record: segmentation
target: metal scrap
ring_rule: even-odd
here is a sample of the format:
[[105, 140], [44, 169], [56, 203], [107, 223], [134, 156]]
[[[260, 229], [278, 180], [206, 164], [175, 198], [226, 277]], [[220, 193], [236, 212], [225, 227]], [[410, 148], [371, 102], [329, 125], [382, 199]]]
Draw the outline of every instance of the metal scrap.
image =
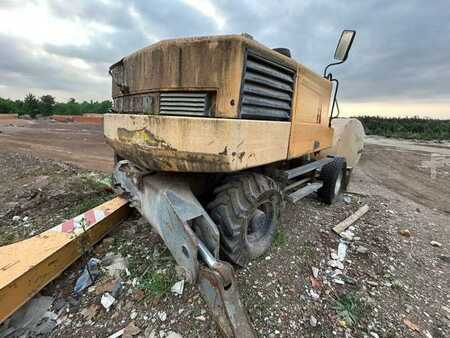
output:
[[78, 294], [82, 292], [82, 291], [90, 286], [96, 281], [100, 274], [99, 265], [101, 261], [100, 260], [95, 258], [91, 258], [86, 265], [81, 275], [80, 276], [77, 280], [74, 287], [74, 292]]
[[22, 307], [0, 327], [0, 337], [33, 337], [39, 335], [49, 335], [52, 330], [57, 326], [57, 315], [49, 310], [54, 300], [52, 297], [42, 296], [37, 296], [31, 300]]

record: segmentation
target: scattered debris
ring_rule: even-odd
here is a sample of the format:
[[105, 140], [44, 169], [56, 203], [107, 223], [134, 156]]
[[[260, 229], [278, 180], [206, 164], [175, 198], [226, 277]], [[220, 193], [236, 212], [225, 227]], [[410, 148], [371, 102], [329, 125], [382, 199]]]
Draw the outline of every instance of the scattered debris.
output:
[[109, 311], [110, 307], [112, 306], [115, 301], [115, 298], [109, 293], [107, 292], [103, 294], [101, 298], [101, 303], [106, 310]]
[[118, 338], [123, 336], [125, 329], [122, 329], [109, 336], [106, 338]]
[[171, 292], [177, 294], [177, 295], [181, 295], [183, 294], [184, 286], [184, 280], [180, 280], [173, 285], [171, 289]]
[[423, 333], [426, 338], [433, 338], [430, 332], [426, 330], [423, 332]]
[[121, 280], [119, 279], [115, 282], [114, 286], [111, 291], [111, 295], [115, 298], [117, 299], [120, 295], [123, 289], [123, 284]]
[[162, 311], [159, 311], [158, 314], [159, 319], [163, 322], [167, 319], [167, 315], [166, 312]]
[[336, 260], [338, 260], [338, 256], [336, 251], [333, 249], [331, 249], [330, 255], [331, 259]]
[[312, 299], [316, 301], [320, 299], [320, 295], [313, 290], [311, 288], [309, 291], [310, 295], [312, 298]]
[[166, 337], [167, 338], [183, 338], [182, 335], [181, 335], [178, 333], [173, 331], [169, 331]]
[[433, 240], [433, 241], [430, 242], [431, 245], [435, 247], [442, 247], [442, 244], [439, 242]]
[[346, 256], [347, 246], [348, 245], [343, 242], [340, 242], [338, 246], [337, 259], [338, 260], [341, 262], [344, 262]]
[[344, 266], [342, 262], [338, 260], [329, 260], [328, 263], [329, 266], [333, 268], [336, 268], [342, 270], [344, 269]]
[[342, 277], [343, 282], [348, 283], [346, 284], [356, 285], [357, 283], [355, 279], [351, 277], [346, 275], [342, 275], [341, 277]]
[[141, 329], [135, 325], [134, 321], [131, 321], [124, 329], [123, 336], [121, 337], [125, 338], [129, 338], [138, 335], [141, 331]]
[[320, 289], [322, 286], [321, 281], [316, 278], [312, 276], [310, 276], [310, 279], [312, 288], [316, 289]]
[[91, 304], [90, 306], [86, 308], [81, 311], [81, 315], [88, 321], [92, 320], [96, 316], [98, 311], [100, 307], [98, 304]]
[[336, 278], [334, 278], [333, 281], [334, 283], [342, 285], [345, 285], [345, 283], [342, 279]]
[[442, 305], [441, 308], [445, 311], [446, 311], [449, 316], [450, 314], [450, 307]]
[[339, 235], [366, 213], [369, 209], [369, 206], [366, 204], [360, 208], [354, 213], [343, 221], [341, 222], [333, 228], [333, 231]]
[[379, 286], [379, 283], [374, 281], [367, 281], [367, 284], [373, 287], [375, 287]]
[[356, 249], [356, 252], [360, 254], [364, 254], [368, 253], [369, 249], [366, 247], [362, 246], [358, 246]]
[[32, 337], [40, 335], [48, 336], [57, 325], [57, 315], [49, 310], [49, 309], [52, 304], [54, 299], [52, 297], [42, 296], [36, 296], [22, 307], [0, 327], [0, 337]]
[[403, 323], [409, 328], [413, 331], [420, 332], [420, 328], [415, 324], [411, 322], [411, 321], [407, 319], [403, 319]]
[[[252, 288], [243, 291], [245, 299], [260, 290], [263, 298], [255, 300], [255, 307], [263, 305], [261, 313], [252, 312], [252, 320], [258, 332], [271, 337], [297, 337], [300, 329], [305, 337], [317, 335], [344, 337], [424, 336], [429, 337], [426, 328], [435, 336], [445, 336], [450, 313], [444, 308], [446, 291], [445, 276], [450, 265], [450, 256], [445, 250], [430, 247], [431, 238], [440, 241], [446, 250], [446, 243], [436, 230], [430, 238], [419, 229], [435, 219], [428, 219], [428, 210], [424, 209], [422, 214], [410, 216], [407, 208], [378, 197], [354, 197], [351, 207], [339, 202], [334, 208], [325, 208], [313, 199], [305, 200], [305, 204], [290, 211], [289, 221], [304, 227], [289, 228], [282, 224], [282, 229], [294, 243], [298, 235], [298, 244], [271, 251], [271, 259], [260, 266], [256, 263], [238, 272], [238, 281]], [[114, 234], [116, 242], [102, 241], [100, 256], [111, 250], [114, 255], [120, 252], [129, 261], [130, 279], [121, 274], [122, 284], [116, 277], [100, 276], [95, 282], [95, 291], [76, 299], [67, 296], [79, 275], [76, 267], [71, 268], [42, 292], [56, 297], [51, 309], [58, 314], [57, 327], [48, 336], [89, 336], [106, 337], [120, 329], [122, 337], [128, 323], [133, 320], [142, 331], [138, 335], [145, 337], [170, 337], [173, 329], [187, 336], [214, 336], [215, 329], [200, 311], [204, 308], [199, 296], [186, 287], [181, 297], [175, 297], [169, 290], [183, 278], [173, 279], [165, 286], [166, 292], [161, 298], [149, 294], [139, 277], [147, 266], [154, 266], [158, 269], [174, 268], [173, 261], [164, 262], [168, 255], [155, 234], [144, 233], [139, 227], [134, 237], [120, 229]], [[364, 216], [364, 229], [344, 230], [354, 233], [353, 243], [346, 242], [345, 272], [326, 266], [330, 253], [330, 243], [334, 243], [333, 259], [338, 260], [339, 244], [326, 228], [328, 224], [336, 224], [359, 207], [360, 201], [370, 203], [370, 211]], [[345, 293], [354, 294], [370, 307], [366, 318], [366, 309], [353, 311], [362, 317], [351, 327], [347, 319], [341, 327], [333, 309], [334, 297]], [[5, 223], [20, 230], [28, 230], [23, 227], [23, 213], [19, 210], [20, 206], [0, 209]], [[399, 229], [408, 226], [414, 240], [413, 261], [409, 255], [411, 243], [397, 234]], [[116, 299], [107, 314], [103, 308], [100, 299], [106, 291]], [[417, 259], [426, 266], [427, 273], [419, 277], [415, 268], [409, 270]], [[420, 325], [421, 333], [413, 332], [402, 320], [406, 317]], [[32, 211], [25, 211], [33, 218], [32, 227], [41, 222]], [[120, 301], [112, 291], [115, 285], [121, 285]], [[166, 311], [167, 317], [164, 322], [159, 319], [158, 311]], [[311, 313], [318, 322], [315, 329], [311, 324]], [[132, 219], [125, 224], [128, 228], [138, 222]], [[400, 303], [392, 294], [405, 295]], [[367, 280], [379, 283], [378, 287], [370, 287]], [[388, 207], [395, 210], [395, 216], [385, 212]], [[304, 288], [307, 290], [298, 297], [291, 297]], [[17, 222], [11, 222], [12, 215], [19, 215]], [[350, 286], [352, 278], [357, 287]], [[182, 336], [174, 332], [173, 338]], [[109, 286], [102, 289], [104, 283]], [[350, 303], [348, 309], [352, 312]]]
[[310, 317], [310, 322], [309, 320], [311, 327], [316, 327], [317, 325], [317, 320], [312, 314]]
[[101, 261], [100, 260], [95, 258], [91, 258], [86, 265], [82, 273], [75, 283], [74, 292], [77, 294], [81, 293], [82, 291], [92, 285], [100, 275], [100, 271], [98, 265], [99, 265]]
[[348, 204], [348, 205], [352, 203], [352, 197], [348, 195], [344, 195], [343, 198], [344, 203]]
[[399, 232], [399, 234], [405, 237], [411, 237], [411, 234], [409, 229], [400, 229]]
[[96, 289], [95, 291], [97, 295], [98, 295], [102, 294], [106, 292], [110, 292], [111, 293], [113, 289], [116, 284], [120, 279], [119, 279], [109, 278], [111, 279], [107, 279], [100, 282], [96, 285]]
[[407, 304], [405, 305], [405, 309], [406, 313], [409, 313], [407, 314], [411, 313], [411, 312], [413, 309], [411, 305]]
[[348, 241], [352, 241], [354, 237], [354, 235], [353, 231], [349, 230], [347, 230], [340, 233], [340, 237], [341, 237], [346, 240]]
[[110, 252], [108, 253], [107, 253], [103, 259], [103, 263], [106, 265], [106, 269], [111, 277], [119, 278], [121, 277], [121, 273], [124, 272], [128, 275], [130, 274], [128, 270], [128, 264], [127, 259], [122, 256], [119, 254], [115, 255], [114, 253]]

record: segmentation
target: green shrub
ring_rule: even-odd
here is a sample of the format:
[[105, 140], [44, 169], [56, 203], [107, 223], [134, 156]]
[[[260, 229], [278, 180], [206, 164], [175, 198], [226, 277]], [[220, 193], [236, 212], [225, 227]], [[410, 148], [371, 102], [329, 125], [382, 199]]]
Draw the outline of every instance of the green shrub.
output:
[[432, 140], [450, 140], [450, 120], [442, 120], [422, 118], [415, 117], [411, 118], [387, 118], [383, 117], [361, 116], [362, 117], [355, 117], [362, 122], [367, 135], [378, 135], [388, 137], [411, 139]]

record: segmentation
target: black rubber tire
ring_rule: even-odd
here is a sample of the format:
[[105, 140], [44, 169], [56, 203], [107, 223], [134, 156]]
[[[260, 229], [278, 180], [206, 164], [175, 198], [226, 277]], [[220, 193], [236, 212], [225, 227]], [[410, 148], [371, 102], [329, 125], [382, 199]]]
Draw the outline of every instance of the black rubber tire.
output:
[[207, 207], [211, 217], [216, 223], [220, 231], [221, 253], [224, 258], [240, 266], [244, 267], [252, 260], [264, 254], [271, 246], [279, 223], [282, 205], [282, 194], [277, 184], [270, 178], [258, 173], [244, 173], [227, 178], [224, 184], [214, 190], [215, 198]]
[[[323, 182], [323, 186], [318, 190], [318, 195], [322, 201], [328, 204], [332, 204], [345, 188], [346, 176], [346, 162], [345, 158], [341, 157], [335, 157], [333, 161], [322, 167], [319, 179]], [[340, 188], [336, 192], [336, 184], [338, 184], [338, 179], [341, 180], [340, 184]]]

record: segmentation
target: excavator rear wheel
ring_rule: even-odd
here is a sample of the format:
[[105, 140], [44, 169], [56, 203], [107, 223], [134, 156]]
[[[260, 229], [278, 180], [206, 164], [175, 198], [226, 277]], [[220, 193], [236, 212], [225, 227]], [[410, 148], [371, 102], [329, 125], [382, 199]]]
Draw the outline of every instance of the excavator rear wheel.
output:
[[320, 179], [323, 183], [323, 187], [318, 190], [318, 194], [322, 201], [328, 204], [333, 204], [337, 197], [345, 190], [346, 182], [347, 167], [345, 158], [341, 157], [335, 157], [333, 161], [324, 166], [321, 170]]
[[214, 190], [215, 198], [212, 202], [208, 204], [209, 213], [219, 228], [221, 244], [221, 252], [226, 259], [242, 267], [247, 265], [249, 261], [260, 256], [269, 249], [274, 238], [280, 219], [282, 204], [282, 194], [277, 184], [269, 177], [256, 173], [243, 173], [227, 178], [224, 184]]

